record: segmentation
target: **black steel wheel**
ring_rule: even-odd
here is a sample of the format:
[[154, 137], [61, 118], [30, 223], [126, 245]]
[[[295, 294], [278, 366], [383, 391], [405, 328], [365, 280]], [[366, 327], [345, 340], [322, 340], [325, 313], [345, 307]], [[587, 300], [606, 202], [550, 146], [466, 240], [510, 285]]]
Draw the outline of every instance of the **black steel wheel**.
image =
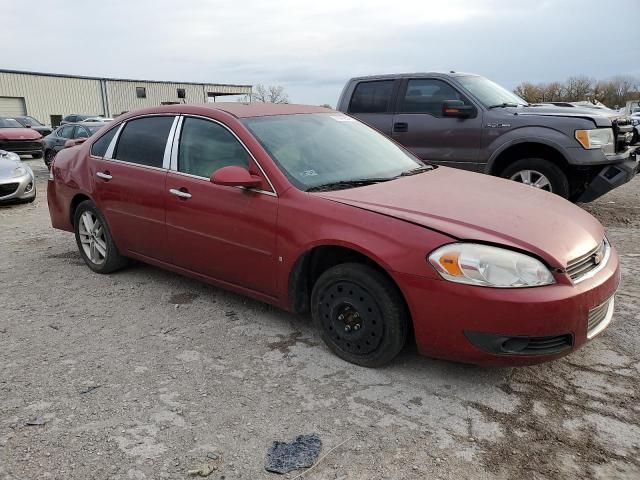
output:
[[332, 351], [349, 362], [368, 367], [377, 367], [390, 362], [403, 348], [407, 334], [408, 316], [404, 301], [395, 284], [379, 271], [367, 265], [350, 263], [338, 265], [329, 269], [322, 274], [314, 286], [312, 294], [312, 316], [321, 333], [322, 338]]

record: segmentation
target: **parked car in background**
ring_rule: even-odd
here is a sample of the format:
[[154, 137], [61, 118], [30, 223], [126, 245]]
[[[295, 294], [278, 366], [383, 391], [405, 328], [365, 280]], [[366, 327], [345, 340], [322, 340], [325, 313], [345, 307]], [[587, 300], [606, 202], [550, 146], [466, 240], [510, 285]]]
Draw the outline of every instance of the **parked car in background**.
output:
[[93, 115], [70, 114], [63, 118], [61, 122], [60, 121], [60, 125], [64, 125], [64, 124], [81, 122], [88, 118], [92, 118], [96, 117]]
[[11, 152], [0, 150], [0, 204], [20, 202], [32, 202], [36, 197], [36, 188], [35, 177], [30, 167], [22, 162], [18, 154]]
[[48, 203], [53, 227], [74, 233], [80, 253], [90, 270], [106, 274], [124, 266], [127, 256], [208, 282], [299, 313], [309, 311], [327, 346], [344, 360], [373, 368], [391, 361], [403, 347], [411, 331], [422, 354], [474, 363], [527, 364], [558, 358], [582, 346], [605, 329], [612, 319], [615, 293], [620, 280], [619, 258], [599, 222], [585, 211], [558, 196], [498, 178], [429, 165], [373, 129], [347, 115], [326, 108], [296, 105], [220, 103], [205, 105], [177, 105], [144, 109], [123, 116], [77, 148], [61, 150], [54, 161], [48, 186]]
[[103, 123], [107, 123], [113, 121], [113, 118], [107, 117], [92, 117], [83, 120], [83, 123], [92, 123], [96, 122]]
[[634, 114], [631, 115], [631, 121], [633, 128], [633, 133], [632, 144], [638, 144], [640, 141], [640, 110], [638, 113]]
[[59, 127], [49, 135], [43, 139], [44, 157], [44, 162], [48, 168], [58, 152], [63, 149], [76, 144], [88, 138], [103, 127], [106, 123], [91, 122], [89, 123], [66, 124]]
[[12, 118], [25, 127], [31, 128], [41, 134], [43, 137], [50, 134], [53, 130], [52, 128], [41, 123], [33, 117], [29, 116], [15, 116], [10, 118]]
[[558, 194], [573, 201], [588, 202], [629, 181], [638, 171], [633, 148], [629, 148], [631, 126], [628, 119], [608, 118], [593, 110], [560, 107], [552, 105], [532, 105], [488, 79], [477, 75], [451, 72], [436, 73], [396, 74], [354, 78], [348, 81], [341, 94], [337, 108], [371, 125], [408, 148], [425, 161], [503, 177]]
[[0, 117], [0, 150], [13, 152], [19, 155], [30, 155], [34, 158], [41, 158], [43, 154], [42, 136], [36, 131], [30, 128], [25, 127], [11, 117]]

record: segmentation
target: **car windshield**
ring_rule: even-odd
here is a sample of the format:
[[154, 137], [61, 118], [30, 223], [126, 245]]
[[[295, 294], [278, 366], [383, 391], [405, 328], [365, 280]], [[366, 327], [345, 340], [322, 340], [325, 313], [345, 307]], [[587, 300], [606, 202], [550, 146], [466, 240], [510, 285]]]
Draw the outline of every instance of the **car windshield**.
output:
[[12, 118], [0, 118], [0, 128], [21, 128], [24, 126], [19, 123], [19, 122]]
[[42, 124], [32, 117], [27, 116], [25, 117], [20, 117], [19, 122], [20, 123], [24, 125], [31, 126], [42, 126]]
[[481, 102], [485, 107], [508, 106], [529, 105], [526, 101], [497, 84], [481, 76], [470, 75], [468, 76], [460, 76], [456, 78], [460, 83], [465, 88]]
[[345, 182], [365, 182], [369, 180], [389, 180], [424, 165], [420, 161], [373, 129], [348, 116], [337, 113], [328, 113], [283, 115], [247, 118], [243, 121], [293, 184], [302, 191], [323, 185]]

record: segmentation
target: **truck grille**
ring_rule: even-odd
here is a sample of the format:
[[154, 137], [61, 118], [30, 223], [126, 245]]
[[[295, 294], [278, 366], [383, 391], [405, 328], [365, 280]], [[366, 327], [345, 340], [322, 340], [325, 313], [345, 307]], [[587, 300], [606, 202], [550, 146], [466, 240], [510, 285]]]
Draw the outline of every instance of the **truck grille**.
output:
[[606, 327], [610, 322], [612, 318], [614, 307], [614, 297], [612, 296], [604, 302], [590, 310], [588, 316], [587, 338], [592, 338], [606, 328]]
[[610, 247], [606, 239], [588, 253], [568, 262], [566, 272], [573, 281], [577, 283], [587, 278], [594, 273], [601, 268], [607, 263], [610, 251]]
[[0, 150], [4, 150], [12, 152], [18, 152], [35, 151], [42, 150], [42, 142], [38, 140], [37, 141], [29, 140], [0, 140]]
[[6, 184], [0, 184], [0, 197], [2, 197], [10, 195], [16, 192], [19, 186], [19, 183], [10, 183]]
[[614, 134], [615, 144], [615, 151], [616, 153], [624, 151], [627, 147], [630, 142], [629, 137], [627, 134], [631, 134], [633, 131], [633, 127], [629, 119], [625, 118], [620, 118], [612, 120], [612, 126]]

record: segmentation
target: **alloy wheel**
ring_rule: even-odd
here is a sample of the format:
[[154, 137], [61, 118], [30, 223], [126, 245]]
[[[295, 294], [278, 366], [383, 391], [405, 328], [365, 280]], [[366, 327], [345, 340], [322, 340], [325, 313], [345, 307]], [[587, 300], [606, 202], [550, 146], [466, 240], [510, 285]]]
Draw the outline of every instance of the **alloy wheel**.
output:
[[82, 248], [87, 258], [93, 263], [97, 265], [101, 265], [105, 262], [107, 255], [107, 246], [105, 230], [99, 218], [92, 212], [87, 210], [83, 212], [80, 218], [79, 230], [78, 231]]
[[547, 177], [542, 173], [538, 171], [534, 170], [520, 170], [511, 176], [510, 179], [529, 186], [551, 192], [553, 191], [552, 188], [551, 183]]

